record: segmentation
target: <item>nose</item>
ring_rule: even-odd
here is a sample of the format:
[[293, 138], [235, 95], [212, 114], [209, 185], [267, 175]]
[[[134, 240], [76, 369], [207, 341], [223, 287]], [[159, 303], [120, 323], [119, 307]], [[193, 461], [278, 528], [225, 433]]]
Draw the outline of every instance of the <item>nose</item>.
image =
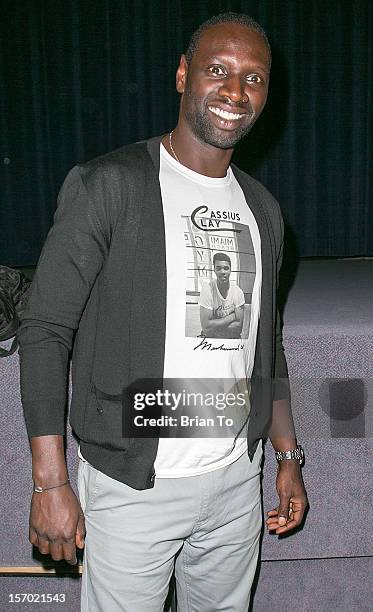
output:
[[226, 79], [225, 79], [219, 90], [219, 94], [223, 97], [227, 97], [233, 102], [239, 102], [248, 103], [248, 97], [245, 92], [244, 85], [238, 76], [233, 76], [233, 75]]

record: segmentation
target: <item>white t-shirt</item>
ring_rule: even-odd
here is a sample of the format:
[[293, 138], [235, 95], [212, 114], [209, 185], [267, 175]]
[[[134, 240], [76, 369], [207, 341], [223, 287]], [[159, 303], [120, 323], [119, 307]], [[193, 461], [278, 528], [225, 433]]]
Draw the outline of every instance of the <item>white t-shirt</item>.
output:
[[[161, 144], [160, 153], [160, 181], [165, 225], [167, 280], [167, 294], [164, 380], [176, 381], [182, 400], [172, 412], [178, 425], [169, 438], [160, 437], [155, 469], [156, 477], [180, 477], [201, 474], [229, 464], [247, 450], [246, 432], [249, 416], [246, 378], [250, 379], [253, 366], [259, 316], [262, 273], [259, 230], [239, 184], [229, 167], [225, 177], [219, 178], [208, 177], [192, 171], [175, 160]], [[229, 313], [235, 337], [227, 337], [225, 321], [219, 321], [212, 337], [202, 333], [203, 308], [212, 310], [211, 319], [223, 319], [224, 311]], [[229, 262], [223, 280], [218, 278], [219, 272], [213, 262], [215, 253], [224, 254], [222, 259]], [[179, 427], [183, 411], [196, 417], [193, 426]], [[217, 416], [226, 414], [233, 417], [234, 424], [219, 426]], [[227, 402], [229, 393], [240, 397], [240, 401]], [[241, 316], [233, 317], [234, 308], [241, 308]], [[195, 405], [189, 398], [199, 394]], [[219, 401], [211, 402], [212, 394], [219, 397]], [[222, 295], [218, 285], [225, 287]]]

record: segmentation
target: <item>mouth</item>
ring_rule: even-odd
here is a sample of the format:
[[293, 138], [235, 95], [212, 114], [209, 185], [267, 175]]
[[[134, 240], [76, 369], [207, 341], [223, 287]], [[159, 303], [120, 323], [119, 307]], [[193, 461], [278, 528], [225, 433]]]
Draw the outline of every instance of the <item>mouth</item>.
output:
[[208, 106], [209, 111], [221, 119], [225, 121], [232, 122], [238, 121], [247, 115], [245, 114], [247, 113], [235, 113], [213, 106]]

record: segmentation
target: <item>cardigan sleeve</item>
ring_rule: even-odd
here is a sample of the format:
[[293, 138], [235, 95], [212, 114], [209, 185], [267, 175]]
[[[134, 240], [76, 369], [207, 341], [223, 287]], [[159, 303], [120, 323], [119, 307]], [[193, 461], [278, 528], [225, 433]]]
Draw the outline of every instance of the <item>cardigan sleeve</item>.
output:
[[[273, 389], [273, 401], [271, 425], [268, 434], [271, 440], [277, 440], [281, 439], [290, 440], [295, 440], [296, 436], [291, 406], [290, 395], [290, 390], [287, 364], [283, 346], [281, 323], [278, 308], [276, 308], [275, 341], [275, 359]], [[279, 280], [279, 273], [281, 269], [283, 254], [283, 246], [284, 226], [280, 208], [276, 201], [279, 222], [280, 234], [280, 240], [276, 262], [276, 291], [278, 290]]]
[[[275, 338], [275, 354], [274, 377], [274, 391], [273, 398], [274, 400], [285, 399], [290, 400], [290, 391], [288, 377], [288, 369], [284, 351], [280, 316], [277, 306], [276, 307]], [[278, 291], [279, 281], [279, 274], [281, 269], [283, 256], [283, 245], [284, 227], [282, 217], [278, 208], [279, 218], [280, 240], [276, 264], [276, 296]]]
[[53, 224], [42, 250], [31, 288], [28, 305], [22, 317], [18, 335], [19, 342], [21, 395], [28, 437], [54, 434], [63, 435], [65, 431], [65, 416], [69, 359], [73, 338], [92, 287], [103, 264], [107, 247], [107, 238], [99, 220], [96, 203], [89, 196], [78, 167], [70, 171], [61, 189]]

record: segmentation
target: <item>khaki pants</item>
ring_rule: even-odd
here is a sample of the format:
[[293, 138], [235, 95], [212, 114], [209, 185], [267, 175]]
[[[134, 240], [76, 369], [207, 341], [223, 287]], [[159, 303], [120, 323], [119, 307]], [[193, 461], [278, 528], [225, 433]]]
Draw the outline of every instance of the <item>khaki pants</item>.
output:
[[262, 518], [260, 488], [260, 477], [262, 446], [260, 442], [252, 464], [246, 453], [230, 465], [199, 476], [168, 479], [156, 478], [154, 488], [141, 491], [135, 490], [105, 475], [80, 458], [78, 483], [80, 497], [86, 520], [86, 540], [82, 584], [82, 612], [161, 612], [167, 595], [169, 582], [174, 569], [177, 589], [178, 612], [247, 612], [251, 587], [257, 563]]

